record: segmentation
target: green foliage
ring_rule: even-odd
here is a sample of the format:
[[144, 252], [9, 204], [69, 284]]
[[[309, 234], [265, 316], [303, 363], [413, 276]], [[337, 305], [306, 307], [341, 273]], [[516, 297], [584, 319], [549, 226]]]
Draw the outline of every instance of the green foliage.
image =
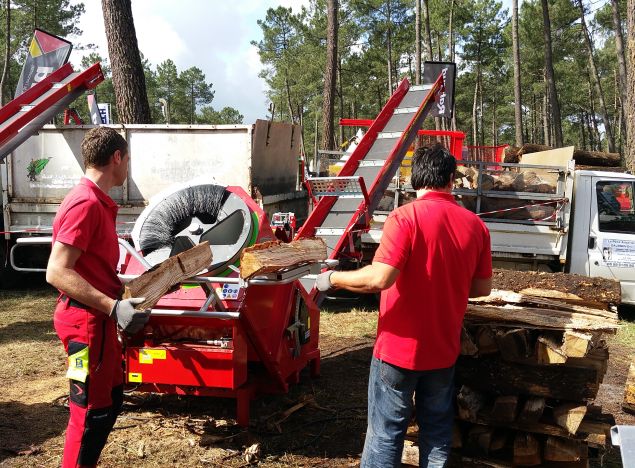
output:
[[[510, 12], [503, 8], [500, 0], [455, 0], [453, 10], [452, 31], [459, 71], [455, 92], [457, 129], [467, 133], [467, 142], [476, 141], [481, 145], [511, 143], [515, 138], [513, 72]], [[410, 0], [341, 0], [339, 7], [340, 31], [338, 49], [340, 68], [338, 77], [335, 116], [339, 118], [374, 118], [389, 97], [388, 74], [389, 66], [393, 75], [393, 86], [404, 77], [415, 82], [415, 40], [414, 2]], [[264, 68], [262, 75], [269, 87], [268, 96], [275, 109], [273, 118], [303, 123], [305, 148], [320, 140], [314, 136], [315, 123], [320, 121], [326, 38], [326, 9], [324, 0], [312, 0], [307, 8], [295, 13], [282, 7], [268, 10], [265, 18], [257, 22], [263, 31], [263, 40], [253, 43], [258, 49]], [[564, 142], [589, 149], [606, 149], [598, 101], [590, 85], [587, 53], [584, 46], [577, 0], [548, 0], [551, 23], [555, 76], [561, 110]], [[519, 25], [524, 131], [527, 142], [544, 143], [543, 125], [545, 86], [545, 62], [542, 7], [540, 0], [519, 1]], [[586, 20], [592, 33], [596, 62], [601, 79], [610, 120], [617, 126], [616, 67], [615, 43], [610, 5], [584, 0], [587, 11]], [[427, 0], [434, 60], [448, 60], [450, 56], [450, 0]], [[476, 100], [479, 135], [472, 136], [472, 116], [477, 78], [481, 81], [481, 94]], [[342, 142], [352, 134], [352, 129], [343, 129], [338, 136]], [[626, 17], [626, 0], [619, 0], [623, 23]], [[435, 125], [429, 118], [425, 126], [432, 129]], [[427, 53], [423, 47], [423, 59], [428, 60]]]

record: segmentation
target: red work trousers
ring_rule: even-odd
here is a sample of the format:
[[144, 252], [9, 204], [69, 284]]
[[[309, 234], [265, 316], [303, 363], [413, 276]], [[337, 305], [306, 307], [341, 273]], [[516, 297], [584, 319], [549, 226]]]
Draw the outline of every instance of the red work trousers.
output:
[[62, 296], [58, 302], [54, 315], [54, 323], [55, 329], [69, 357], [69, 369], [67, 375], [70, 385], [70, 396], [69, 400], [70, 416], [67, 428], [62, 464], [63, 468], [96, 466], [100, 455], [123, 404], [123, 383], [122, 348], [117, 336], [116, 324], [106, 315]]

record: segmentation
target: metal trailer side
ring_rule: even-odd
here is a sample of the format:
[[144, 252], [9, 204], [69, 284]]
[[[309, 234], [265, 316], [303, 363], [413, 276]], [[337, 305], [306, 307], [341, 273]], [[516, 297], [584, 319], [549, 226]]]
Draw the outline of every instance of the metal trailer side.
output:
[[[109, 194], [119, 204], [118, 233], [123, 236], [129, 234], [137, 217], [153, 196], [173, 184], [198, 179], [214, 181], [219, 184], [240, 186], [257, 200], [269, 215], [276, 211], [294, 211], [300, 220], [306, 216], [307, 204], [306, 192], [299, 190], [298, 165], [301, 137], [300, 126], [259, 120], [254, 125], [111, 125], [128, 140], [131, 155], [128, 178], [123, 186], [114, 188]], [[51, 234], [53, 218], [64, 196], [82, 177], [84, 168], [81, 153], [81, 142], [85, 134], [92, 126], [70, 126], [60, 127], [47, 125], [16, 149], [0, 167], [2, 185], [3, 231], [8, 246], [19, 237]], [[41, 170], [34, 169], [38, 162]]]

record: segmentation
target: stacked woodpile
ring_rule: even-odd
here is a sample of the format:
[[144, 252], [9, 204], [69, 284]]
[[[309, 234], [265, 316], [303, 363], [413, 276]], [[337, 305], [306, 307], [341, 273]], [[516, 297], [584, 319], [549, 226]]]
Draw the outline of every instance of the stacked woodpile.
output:
[[[570, 275], [496, 270], [494, 278], [495, 291], [489, 296], [470, 300], [463, 329], [461, 355], [457, 364], [457, 417], [453, 444], [464, 460], [475, 459], [499, 466], [588, 466], [589, 452], [610, 444], [609, 431], [614, 419], [593, 403], [607, 368], [609, 352], [605, 339], [607, 334], [614, 334], [618, 328], [617, 314], [612, 310], [621, 297], [619, 283], [608, 280]], [[413, 449], [411, 442], [404, 454]]]
[[[518, 168], [502, 170], [488, 170], [480, 175], [478, 169], [474, 167], [464, 166], [457, 169], [455, 180], [455, 188], [476, 190], [480, 185], [481, 191], [496, 192], [516, 192], [550, 194], [556, 194], [557, 188], [558, 174], [552, 171], [537, 169]], [[487, 218], [501, 218], [515, 220], [541, 220], [548, 219], [553, 216], [557, 208], [557, 204], [538, 203], [525, 199], [498, 198], [495, 194], [481, 198], [480, 213], [488, 213]], [[471, 211], [476, 211], [476, 196], [460, 195], [460, 202]]]

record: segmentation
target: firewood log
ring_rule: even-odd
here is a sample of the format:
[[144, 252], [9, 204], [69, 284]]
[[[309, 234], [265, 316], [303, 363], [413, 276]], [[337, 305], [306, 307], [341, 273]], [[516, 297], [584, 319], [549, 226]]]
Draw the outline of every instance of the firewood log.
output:
[[240, 276], [245, 279], [258, 274], [283, 270], [300, 264], [323, 261], [327, 258], [327, 253], [326, 246], [323, 240], [319, 238], [307, 238], [287, 243], [283, 243], [276, 241], [259, 244], [246, 248], [241, 252], [240, 263]]

